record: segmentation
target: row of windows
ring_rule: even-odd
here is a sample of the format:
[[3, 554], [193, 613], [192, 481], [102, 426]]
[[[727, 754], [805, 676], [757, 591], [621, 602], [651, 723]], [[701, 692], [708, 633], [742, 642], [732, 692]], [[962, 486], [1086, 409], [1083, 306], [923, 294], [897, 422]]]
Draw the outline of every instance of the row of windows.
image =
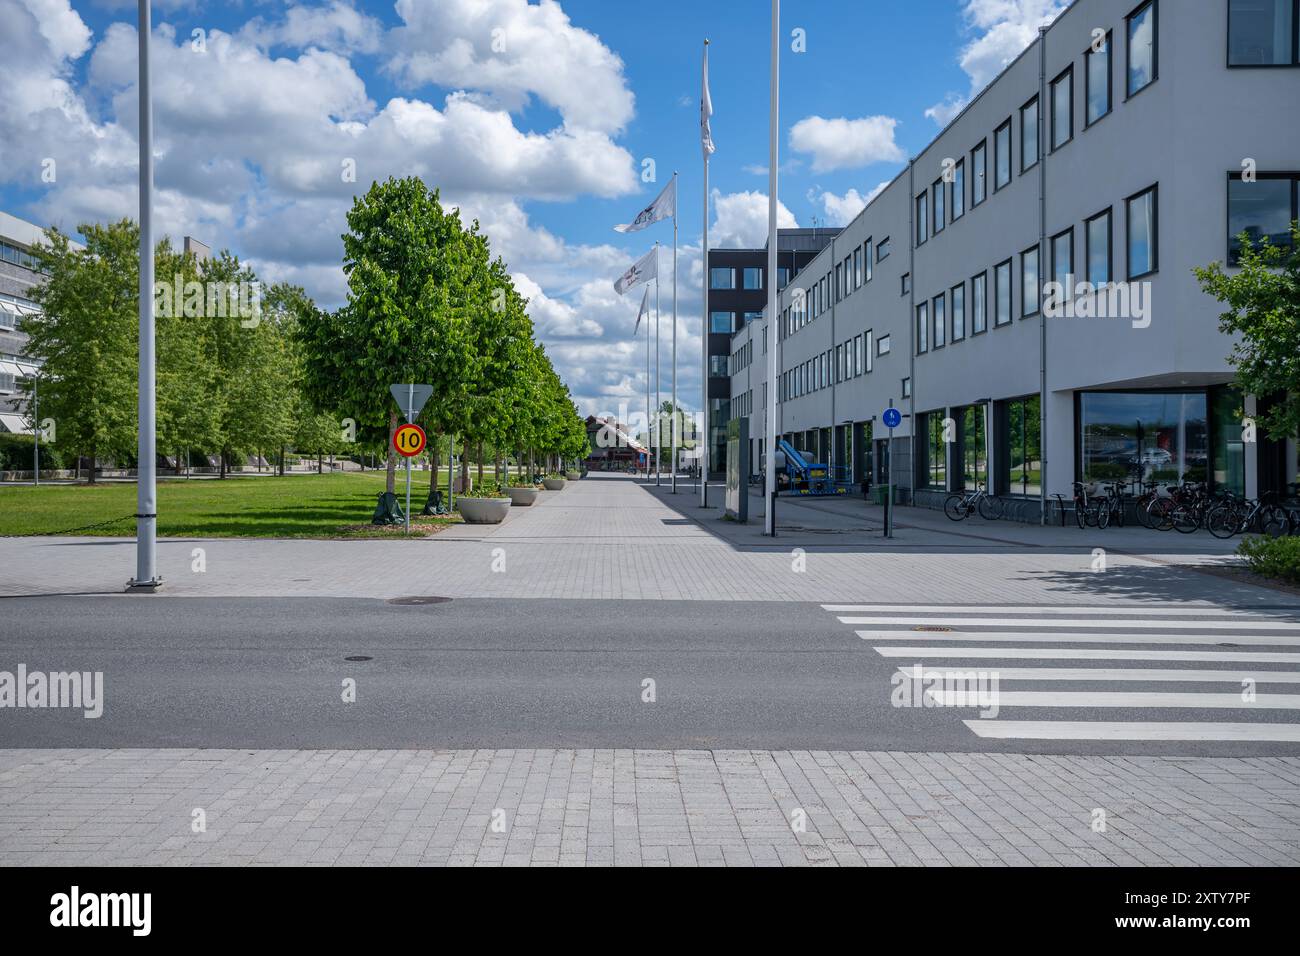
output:
[[870, 237], [820, 279], [814, 282], [806, 289], [796, 289], [791, 305], [784, 310], [779, 328], [783, 338], [792, 335], [838, 302], [843, 300], [873, 279], [875, 263], [880, 263], [890, 256], [891, 245], [889, 236], [882, 239], [877, 243]]
[[[967, 157], [960, 158], [930, 187], [915, 197], [916, 244], [920, 246], [965, 215], [967, 196]], [[1126, 84], [1127, 96], [1132, 97], [1155, 81], [1157, 74], [1157, 0], [1148, 0], [1127, 17]], [[1112, 33], [1108, 33], [1084, 53], [1085, 129], [1113, 111]], [[1049, 113], [1047, 131], [1051, 151], [1057, 151], [1074, 139], [1074, 67], [1073, 63], [1053, 79], [1049, 86]], [[1019, 171], [1023, 175], [1036, 166], [1042, 157], [1039, 141], [1040, 106], [1037, 94], [1019, 109], [1020, 142]], [[1010, 184], [1013, 177], [1013, 120], [1009, 118], [996, 128], [993, 137], [994, 192]], [[970, 151], [970, 207], [977, 207], [987, 199], [987, 140], [983, 140]]]
[[[988, 292], [988, 272], [972, 276], [968, 303], [965, 282], [916, 306], [916, 352], [920, 354], [936, 349], [987, 330]], [[1158, 186], [1153, 186], [1125, 200], [1127, 280], [1136, 281], [1158, 270]], [[1086, 220], [1083, 226], [1085, 278], [1096, 287], [1112, 282], [1113, 206]], [[1072, 296], [1079, 277], [1075, 270], [1075, 230], [1073, 226], [1049, 238], [1050, 278]], [[1038, 316], [1043, 298], [1042, 274], [1039, 245], [1035, 244], [1019, 254], [1022, 317]], [[1013, 314], [1013, 258], [1009, 258], [993, 267], [993, 326], [1010, 324]]]
[[753, 344], [752, 339], [744, 344], [738, 349], [732, 352], [730, 365], [731, 369], [731, 374], [735, 374], [747, 368], [752, 362], [753, 353], [751, 348]]
[[875, 340], [873, 330], [868, 330], [783, 373], [778, 401], [784, 401], [800, 397], [872, 372], [874, 367], [874, 357], [887, 355], [891, 350], [890, 335], [884, 335]]
[[736, 290], [737, 272], [741, 273], [742, 288], [746, 290], [761, 290], [763, 286], [763, 269], [759, 267], [746, 267], [740, 270], [730, 267], [712, 267], [710, 271], [710, 290]]
[[731, 411], [738, 417], [752, 416], [753, 412], [753, 393], [751, 389], [731, 400]]

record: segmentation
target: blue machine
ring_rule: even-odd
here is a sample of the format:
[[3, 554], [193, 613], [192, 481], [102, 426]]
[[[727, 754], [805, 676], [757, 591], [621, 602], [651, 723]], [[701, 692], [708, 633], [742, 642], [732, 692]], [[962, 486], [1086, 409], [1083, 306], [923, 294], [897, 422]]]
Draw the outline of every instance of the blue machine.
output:
[[805, 496], [832, 496], [846, 494], [848, 488], [835, 482], [831, 477], [829, 467], [824, 464], [810, 462], [797, 450], [782, 438], [778, 443], [778, 450], [784, 457], [784, 466], [778, 473], [779, 477], [784, 477], [784, 489], [790, 493]]

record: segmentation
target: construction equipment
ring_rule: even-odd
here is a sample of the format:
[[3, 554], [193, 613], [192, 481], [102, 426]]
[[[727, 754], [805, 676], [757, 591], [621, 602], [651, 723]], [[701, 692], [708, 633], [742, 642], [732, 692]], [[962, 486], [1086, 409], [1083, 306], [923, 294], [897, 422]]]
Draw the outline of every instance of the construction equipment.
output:
[[782, 490], [790, 494], [805, 496], [833, 496], [847, 494], [847, 486], [832, 480], [830, 467], [825, 464], [811, 462], [788, 442], [783, 439], [778, 441], [778, 452], [776, 464], [778, 468], [778, 478]]

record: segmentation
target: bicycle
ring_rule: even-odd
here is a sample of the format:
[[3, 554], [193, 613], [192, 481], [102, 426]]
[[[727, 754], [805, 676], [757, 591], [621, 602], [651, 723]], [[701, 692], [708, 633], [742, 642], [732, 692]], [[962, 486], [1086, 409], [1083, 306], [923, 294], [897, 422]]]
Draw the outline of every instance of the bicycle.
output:
[[1104, 498], [1093, 495], [1089, 496], [1086, 485], [1077, 481], [1073, 483], [1074, 497], [1074, 512], [1077, 525], [1081, 530], [1090, 527], [1103, 529], [1108, 526], [1110, 518], [1110, 510], [1106, 506]]
[[1260, 532], [1270, 537], [1282, 537], [1291, 531], [1291, 518], [1287, 511], [1273, 503], [1277, 497], [1275, 493], [1267, 492], [1259, 500], [1252, 501], [1228, 494], [1224, 500], [1213, 508], [1206, 517], [1205, 524], [1214, 536], [1225, 539], [1250, 531]]
[[962, 521], [978, 511], [980, 517], [986, 520], [997, 520], [1003, 516], [1005, 507], [1001, 500], [988, 494], [983, 483], [977, 483], [975, 492], [953, 493], [945, 501], [944, 512], [952, 521]]

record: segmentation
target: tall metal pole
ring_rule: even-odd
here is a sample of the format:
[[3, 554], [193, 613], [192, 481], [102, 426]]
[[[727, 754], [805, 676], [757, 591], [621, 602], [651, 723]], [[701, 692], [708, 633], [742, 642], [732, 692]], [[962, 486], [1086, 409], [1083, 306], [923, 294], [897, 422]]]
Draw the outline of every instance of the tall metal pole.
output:
[[776, 443], [778, 327], [777, 256], [777, 205], [779, 137], [778, 130], [779, 108], [779, 38], [780, 0], [771, 0], [770, 92], [768, 236], [768, 285], [767, 308], [768, 357], [767, 422], [765, 441], [765, 534], [772, 536], [776, 534], [774, 501], [776, 489], [775, 461]]
[[646, 435], [647, 456], [646, 460], [647, 470], [647, 481], [649, 477], [650, 459], [653, 444], [651, 437], [652, 422], [651, 415], [651, 363], [650, 359], [651, 329], [651, 322], [648, 316], [646, 322], [647, 328], [646, 351]]
[[[709, 204], [708, 200], [709, 180], [709, 153], [707, 147], [703, 152], [703, 292], [702, 321], [701, 415], [703, 436], [697, 459], [700, 472], [700, 506], [706, 509], [708, 505], [707, 484], [710, 443], [709, 385], [710, 381], [709, 354], [709, 338], [711, 327], [709, 304], [710, 272], [709, 265]], [[707, 37], [704, 41], [704, 70], [707, 71], [708, 41]]]
[[[406, 459], [406, 488], [405, 533], [409, 535], [410, 525], [411, 491], [412, 467], [412, 460], [409, 455]], [[408, 383], [408, 401], [406, 409], [406, 418], [408, 423], [413, 421], [413, 395], [414, 383]]]
[[39, 368], [35, 368], [33, 374], [33, 405], [34, 445], [33, 449], [34, 457], [34, 485], [39, 487], [39, 475], [40, 469], [39, 446], [41, 438], [41, 430], [39, 414], [39, 401], [38, 388]]
[[655, 247], [656, 273], [655, 278], [655, 390], [654, 433], [652, 439], [652, 443], [655, 456], [655, 480], [656, 486], [660, 486], [661, 472], [661, 429], [660, 424], [661, 400], [661, 380], [659, 318], [660, 312], [659, 308], [658, 249], [659, 244], [656, 240]]
[[150, 59], [151, 19], [150, 0], [138, 0], [139, 86], [139, 312], [137, 496], [137, 557], [135, 578], [127, 585], [130, 590], [152, 591], [162, 584], [156, 570], [156, 463], [155, 352], [153, 302], [154, 268], [151, 212], [153, 179], [152, 136], [152, 103], [150, 83]]
[[671, 349], [672, 363], [672, 380], [671, 384], [672, 400], [671, 451], [670, 465], [671, 479], [671, 493], [676, 494], [678, 433], [680, 417], [677, 400], [677, 361], [676, 350], [677, 316], [677, 258], [678, 230], [678, 173], [674, 170], [673, 251], [673, 324]]

